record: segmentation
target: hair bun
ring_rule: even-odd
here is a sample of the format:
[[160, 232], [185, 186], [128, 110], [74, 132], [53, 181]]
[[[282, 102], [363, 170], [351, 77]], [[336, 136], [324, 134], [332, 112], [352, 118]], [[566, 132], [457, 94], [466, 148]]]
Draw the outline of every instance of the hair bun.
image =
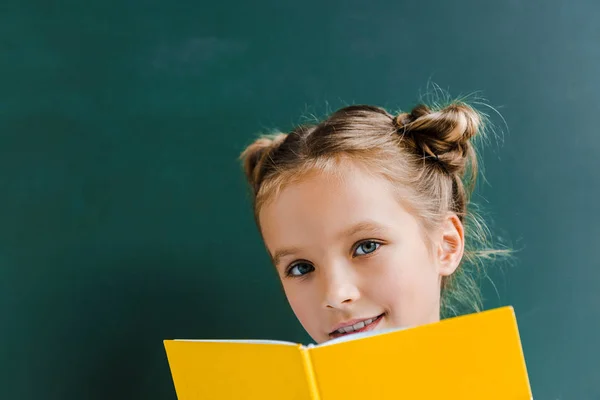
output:
[[406, 144], [413, 148], [415, 152], [442, 164], [446, 171], [450, 173], [464, 173], [468, 162], [475, 162], [475, 155], [470, 140], [479, 132], [482, 120], [480, 114], [467, 104], [457, 102], [437, 110], [433, 110], [425, 105], [418, 105], [409, 113], [401, 113], [393, 119], [398, 131]]
[[240, 156], [240, 158], [243, 162], [244, 169], [247, 180], [254, 190], [255, 194], [258, 190], [262, 177], [262, 167], [266, 158], [273, 150], [281, 145], [288, 135], [283, 133], [279, 133], [271, 136], [263, 136], [257, 139], [244, 150]]

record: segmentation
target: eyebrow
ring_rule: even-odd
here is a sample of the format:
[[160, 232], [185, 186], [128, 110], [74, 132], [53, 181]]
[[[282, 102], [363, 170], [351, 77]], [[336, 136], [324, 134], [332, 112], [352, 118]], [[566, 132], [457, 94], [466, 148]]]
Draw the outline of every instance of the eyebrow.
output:
[[275, 266], [279, 265], [280, 262], [282, 258], [292, 255], [299, 252], [300, 250], [301, 249], [294, 247], [290, 247], [292, 248], [279, 249], [281, 250], [276, 251], [272, 257], [272, 261]]
[[[387, 226], [376, 223], [377, 222], [366, 220], [368, 221], [362, 221], [355, 224], [340, 232], [337, 238], [342, 238], [352, 236], [356, 234], [361, 232], [373, 234], [380, 234], [387, 230]], [[281, 249], [276, 251], [271, 258], [274, 265], [278, 266], [282, 258], [301, 252], [301, 248], [293, 247]]]
[[362, 221], [355, 224], [346, 229], [340, 233], [339, 237], [343, 237], [352, 236], [360, 232], [376, 234], [379, 234], [389, 229], [386, 225], [380, 224], [370, 220], [365, 220], [367, 221]]

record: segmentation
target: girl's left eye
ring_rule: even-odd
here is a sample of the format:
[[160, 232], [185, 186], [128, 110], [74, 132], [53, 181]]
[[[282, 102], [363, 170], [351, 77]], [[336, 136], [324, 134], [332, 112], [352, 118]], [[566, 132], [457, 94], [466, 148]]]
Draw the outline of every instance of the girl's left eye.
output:
[[355, 250], [354, 255], [357, 256], [366, 255], [371, 253], [378, 249], [381, 245], [380, 243], [372, 241], [365, 241], [358, 245]]

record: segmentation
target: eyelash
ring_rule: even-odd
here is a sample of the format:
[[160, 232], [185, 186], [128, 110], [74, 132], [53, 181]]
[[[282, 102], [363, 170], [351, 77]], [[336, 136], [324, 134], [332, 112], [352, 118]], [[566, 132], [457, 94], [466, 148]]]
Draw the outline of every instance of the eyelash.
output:
[[[363, 257], [368, 256], [374, 253], [381, 247], [382, 243], [378, 241], [374, 240], [364, 240], [356, 243], [353, 247], [353, 257]], [[293, 263], [286, 269], [285, 273], [286, 277], [295, 278], [302, 278], [309, 274], [310, 272], [314, 271], [314, 267], [315, 266], [311, 266], [313, 270], [301, 275], [295, 275], [290, 272], [297, 266], [304, 264], [310, 264], [309, 262], [299, 261], [294, 263]], [[372, 243], [376, 245], [376, 249], [369, 253], [355, 256], [356, 251], [364, 244], [369, 244]]]

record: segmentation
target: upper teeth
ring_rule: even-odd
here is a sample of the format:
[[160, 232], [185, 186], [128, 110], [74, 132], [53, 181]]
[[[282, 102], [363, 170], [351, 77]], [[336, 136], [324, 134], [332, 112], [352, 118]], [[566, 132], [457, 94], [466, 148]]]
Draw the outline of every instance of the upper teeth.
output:
[[377, 318], [371, 318], [373, 319], [368, 319], [349, 326], [343, 327], [337, 330], [336, 333], [347, 333], [364, 328], [366, 326], [372, 323]]

